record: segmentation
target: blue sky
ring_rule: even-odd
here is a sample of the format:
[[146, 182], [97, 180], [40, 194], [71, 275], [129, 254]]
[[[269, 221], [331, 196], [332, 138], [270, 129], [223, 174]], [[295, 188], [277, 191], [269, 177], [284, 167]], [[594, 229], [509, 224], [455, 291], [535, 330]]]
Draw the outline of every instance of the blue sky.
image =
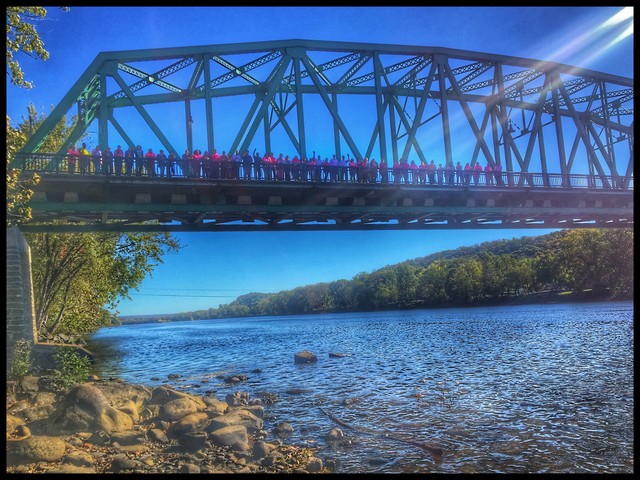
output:
[[[25, 114], [30, 103], [44, 113], [57, 104], [100, 52], [124, 50], [294, 39], [432, 46], [554, 61], [629, 78], [633, 78], [633, 35], [623, 36], [633, 20], [607, 24], [623, 7], [332, 7], [73, 7], [66, 13], [55, 7], [47, 7], [47, 18], [39, 23], [38, 30], [51, 57], [46, 62], [18, 56], [27, 79], [34, 82], [35, 88], [27, 90], [7, 85], [7, 114], [15, 121]], [[545, 234], [552, 230], [434, 230], [418, 232], [318, 232], [234, 233], [230, 232], [175, 234], [185, 246], [178, 254], [169, 255], [132, 297], [134, 301], [123, 301], [119, 308], [121, 315], [169, 313], [208, 308], [232, 301], [236, 296], [253, 291], [273, 292], [319, 282], [339, 279], [438, 251], [499, 239]]]

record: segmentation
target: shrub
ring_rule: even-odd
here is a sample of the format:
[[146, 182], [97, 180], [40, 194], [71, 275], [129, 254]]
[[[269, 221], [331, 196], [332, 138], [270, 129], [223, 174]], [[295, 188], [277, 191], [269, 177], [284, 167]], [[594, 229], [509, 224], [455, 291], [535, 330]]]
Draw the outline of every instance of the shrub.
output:
[[21, 339], [16, 342], [16, 343], [14, 348], [9, 376], [13, 380], [19, 380], [28, 374], [31, 368], [32, 358], [31, 360], [32, 344], [29, 340]]
[[91, 363], [90, 359], [77, 353], [77, 352], [70, 348], [61, 347], [56, 350], [54, 357], [57, 367], [55, 377], [61, 380], [65, 387], [69, 388], [85, 381], [90, 373]]

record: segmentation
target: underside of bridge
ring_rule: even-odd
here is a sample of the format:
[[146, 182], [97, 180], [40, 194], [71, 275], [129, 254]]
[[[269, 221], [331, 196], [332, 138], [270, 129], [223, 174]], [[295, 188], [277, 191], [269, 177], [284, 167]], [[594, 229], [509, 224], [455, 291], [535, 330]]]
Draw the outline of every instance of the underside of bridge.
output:
[[566, 190], [511, 186], [441, 186], [398, 184], [384, 184], [209, 181], [204, 179], [121, 178], [92, 176], [49, 175], [46, 190], [37, 192], [33, 203], [34, 221], [21, 227], [23, 231], [212, 231], [406, 229], [521, 228], [582, 228], [633, 227], [633, 204], [632, 191], [599, 189], [587, 194], [583, 189]]
[[[38, 229], [37, 223], [58, 220], [89, 223], [100, 228], [219, 230], [273, 228], [461, 228], [627, 226], [633, 222], [633, 79], [546, 61], [435, 47], [300, 40], [288, 40], [100, 53], [11, 162], [11, 167], [24, 168], [27, 155], [42, 154], [48, 139], [61, 122], [70, 122], [68, 137], [42, 166], [43, 185], [34, 199], [34, 220], [24, 227]], [[183, 150], [284, 152], [301, 158], [341, 156], [384, 159], [390, 164], [405, 159], [446, 164], [501, 165], [505, 172], [593, 176], [600, 190], [563, 191], [517, 186], [510, 189], [442, 188], [434, 191], [410, 185], [252, 185], [194, 180], [59, 178], [67, 145], [86, 141], [89, 146], [141, 145], [182, 155]], [[611, 179], [619, 179], [618, 192]]]

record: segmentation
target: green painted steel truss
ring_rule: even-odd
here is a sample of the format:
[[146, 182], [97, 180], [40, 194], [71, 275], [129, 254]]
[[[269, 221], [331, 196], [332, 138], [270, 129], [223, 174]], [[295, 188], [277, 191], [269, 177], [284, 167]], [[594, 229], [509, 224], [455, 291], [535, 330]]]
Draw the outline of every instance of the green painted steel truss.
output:
[[[623, 177], [627, 185], [633, 177], [633, 79], [582, 69], [552, 62], [435, 47], [292, 40], [107, 52], [98, 55], [23, 148], [22, 153], [36, 153], [59, 121], [77, 113], [77, 121], [60, 153], [65, 153], [67, 144], [80, 142], [89, 131], [97, 131], [97, 143], [102, 146], [143, 144], [182, 154], [183, 149], [242, 151], [258, 146], [259, 152], [282, 151], [308, 158], [316, 148], [327, 156], [377, 157], [391, 162], [404, 158], [437, 162], [502, 164], [507, 171], [555, 173], [560, 174], [583, 173], [599, 177], [605, 186], [611, 177]], [[132, 131], [139, 122], [149, 134], [143, 139], [137, 138]], [[235, 125], [228, 110], [234, 110]], [[48, 168], [57, 169], [53, 161]]]

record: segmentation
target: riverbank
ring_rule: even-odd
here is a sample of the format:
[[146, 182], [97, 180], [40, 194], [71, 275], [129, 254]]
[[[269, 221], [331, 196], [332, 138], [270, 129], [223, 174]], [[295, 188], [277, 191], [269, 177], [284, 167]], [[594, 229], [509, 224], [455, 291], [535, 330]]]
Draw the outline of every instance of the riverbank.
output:
[[[6, 409], [7, 473], [127, 473], [150, 474], [175, 473], [329, 473], [331, 461], [324, 461], [315, 456], [316, 449], [286, 444], [286, 437], [293, 427], [285, 422], [278, 423], [271, 432], [265, 432], [262, 418], [269, 405], [269, 396], [251, 399], [247, 393], [235, 392], [221, 399], [212, 394], [201, 396], [189, 394], [164, 385], [153, 388], [113, 379], [106, 380], [93, 376], [85, 383], [68, 390], [61, 390], [50, 377], [45, 376], [25, 376], [20, 382], [7, 382]], [[342, 433], [335, 429], [327, 434], [338, 438]]]

